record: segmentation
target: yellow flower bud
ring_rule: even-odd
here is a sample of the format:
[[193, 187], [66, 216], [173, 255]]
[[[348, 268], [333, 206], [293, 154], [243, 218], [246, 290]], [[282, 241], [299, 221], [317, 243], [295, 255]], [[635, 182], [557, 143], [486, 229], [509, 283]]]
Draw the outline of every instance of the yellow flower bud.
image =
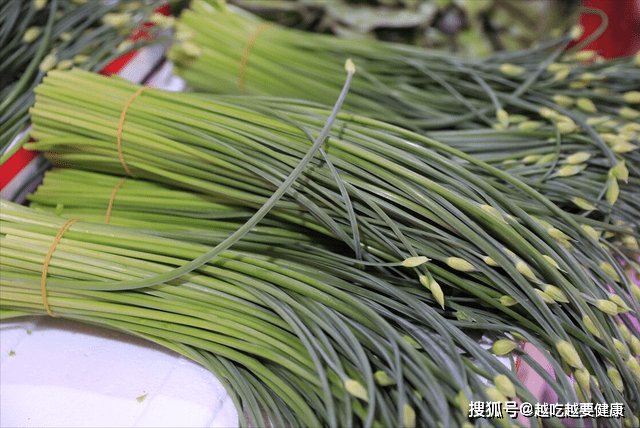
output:
[[543, 258], [549, 263], [556, 268], [556, 269], [561, 270], [557, 262], [551, 257], [547, 255], [542, 255]]
[[582, 224], [581, 227], [587, 234], [596, 241], [598, 241], [601, 234], [602, 233], [597, 232], [594, 228], [589, 225], [585, 224]]
[[618, 322], [617, 324], [620, 332], [623, 338], [628, 342], [630, 342], [632, 337], [626, 325], [621, 322]]
[[584, 162], [585, 162], [591, 158], [592, 154], [588, 152], [580, 151], [582, 152], [577, 152], [572, 154], [566, 158], [565, 162], [568, 164], [580, 164]]
[[619, 196], [619, 186], [616, 179], [612, 178], [608, 180], [607, 185], [606, 196], [607, 202], [611, 205], [613, 205], [617, 200]]
[[552, 63], [547, 66], [547, 71], [552, 72], [550, 73], [555, 73], [562, 70], [570, 70], [571, 66], [567, 64], [559, 63]]
[[444, 309], [444, 295], [439, 283], [434, 280], [431, 280], [429, 288], [434, 297], [441, 307]]
[[530, 132], [535, 131], [542, 127], [543, 125], [541, 122], [537, 121], [533, 121], [529, 120], [521, 123], [518, 125], [518, 129], [524, 132]]
[[563, 232], [555, 227], [551, 227], [546, 230], [547, 234], [553, 238], [557, 240], [570, 240], [571, 238]]
[[368, 396], [367, 391], [361, 383], [353, 379], [346, 379], [344, 382], [344, 386], [348, 393], [357, 398], [359, 398], [365, 401], [368, 401]]
[[525, 73], [526, 71], [523, 67], [508, 63], [504, 63], [506, 64], [502, 64], [499, 68], [502, 73], [506, 75], [514, 77], [519, 76]]
[[607, 369], [607, 374], [609, 378], [614, 386], [619, 392], [623, 392], [624, 390], [624, 385], [620, 374], [617, 369], [611, 366], [610, 365]]
[[535, 289], [535, 290], [537, 293], [545, 303], [550, 304], [555, 304], [556, 302], [550, 295], [546, 294], [543, 290], [539, 289]]
[[409, 344], [412, 348], [416, 349], [420, 349], [423, 347], [411, 336], [407, 335], [403, 335], [402, 338], [405, 342]]
[[592, 319], [587, 315], [583, 315], [582, 320], [588, 332], [589, 332], [600, 339], [600, 334]]
[[492, 401], [501, 402], [503, 403], [507, 401], [506, 397], [496, 388], [494, 387], [490, 387], [485, 389], [486, 394], [487, 394]]
[[571, 343], [563, 340], [559, 340], [556, 344], [556, 348], [558, 351], [562, 359], [569, 365], [574, 368], [583, 369], [583, 364], [576, 350]]
[[125, 27], [131, 22], [131, 18], [128, 14], [124, 13], [106, 13], [102, 18], [103, 24], [111, 26], [115, 28]]
[[428, 257], [422, 256], [418, 256], [414, 257], [410, 257], [406, 259], [401, 264], [405, 267], [416, 267], [425, 263], [429, 261]]
[[396, 380], [390, 377], [385, 371], [381, 370], [374, 372], [374, 378], [377, 384], [381, 385], [382, 386], [387, 386], [396, 384]]
[[629, 174], [628, 170], [625, 164], [625, 160], [624, 159], [619, 162], [612, 168], [610, 170], [610, 174], [617, 179], [626, 182], [628, 182], [628, 178]]
[[621, 341], [615, 338], [613, 338], [613, 342], [616, 349], [623, 359], [624, 359], [628, 358], [630, 354], [628, 350], [626, 345]]
[[553, 298], [557, 302], [566, 303], [570, 302], [567, 296], [559, 287], [548, 284], [543, 287], [544, 293]]
[[596, 52], [592, 50], [583, 50], [577, 52], [573, 54], [573, 60], [580, 62], [588, 61], [592, 59], [596, 56]]
[[57, 61], [56, 55], [53, 53], [49, 53], [51, 54], [46, 55], [40, 64], [39, 68], [41, 72], [46, 72], [52, 69], [56, 65]]
[[591, 376], [589, 372], [585, 369], [580, 369], [582, 370], [577, 370], [574, 372], [574, 376], [576, 380], [576, 381], [584, 390], [589, 391], [590, 389], [590, 380]]
[[622, 117], [627, 119], [631, 119], [631, 120], [640, 118], [640, 111], [634, 109], [627, 106], [623, 107], [618, 110], [618, 114]]
[[613, 152], [620, 154], [626, 153], [634, 150], [638, 149], [638, 146], [625, 141], [624, 141], [620, 143], [612, 146], [611, 148]]
[[507, 223], [501, 213], [497, 209], [492, 206], [487, 204], [484, 204], [479, 207], [484, 211], [487, 212], [497, 219], [505, 223]]
[[484, 256], [483, 260], [487, 265], [496, 267], [500, 265], [492, 258], [488, 256]]
[[567, 177], [575, 175], [579, 173], [584, 170], [587, 166], [586, 164], [579, 164], [577, 165], [565, 165], [559, 169], [558, 170], [557, 172], [558, 176], [563, 177]]
[[47, 0], [34, 0], [33, 2], [35, 11], [37, 11], [41, 10], [46, 6], [47, 2]]
[[498, 120], [503, 126], [508, 127], [509, 125], [510, 120], [509, 115], [504, 109], [501, 109], [496, 112], [496, 116]]
[[589, 84], [591, 82], [580, 80], [569, 81], [568, 85], [570, 89], [581, 89], [586, 88]]
[[602, 299], [597, 299], [595, 302], [597, 308], [603, 312], [610, 315], [614, 316], [618, 314], [618, 307], [615, 303], [608, 300]]
[[619, 144], [626, 141], [622, 136], [618, 134], [608, 133], [600, 133], [599, 135], [602, 140], [606, 143], [611, 146]]
[[541, 107], [539, 110], [539, 115], [547, 119], [553, 118], [558, 119], [561, 115], [561, 114], [555, 110], [552, 109], [547, 107]]
[[472, 272], [476, 270], [473, 265], [467, 261], [461, 258], [457, 257], [449, 257], [446, 261], [447, 265], [453, 269], [460, 271], [467, 272]]
[[581, 208], [585, 210], [591, 211], [596, 209], [596, 206], [584, 199], [579, 197], [575, 197], [571, 199], [574, 204]]
[[61, 61], [57, 64], [56, 68], [62, 70], [66, 70], [70, 69], [73, 65], [73, 60], [69, 59], [66, 59]]
[[36, 39], [41, 33], [41, 28], [36, 26], [31, 26], [33, 27], [28, 28], [23, 35], [22, 39], [24, 43], [30, 43]]
[[518, 261], [517, 261], [515, 265], [519, 273], [520, 273], [524, 276], [531, 281], [536, 283], [539, 282], [537, 278], [533, 272], [526, 263], [520, 260]]
[[581, 97], [576, 100], [576, 104], [579, 109], [586, 112], [591, 113], [596, 113], [597, 109], [594, 103], [589, 99], [584, 97]]
[[568, 108], [572, 107], [574, 105], [575, 101], [573, 98], [562, 94], [557, 94], [552, 97], [552, 98], [555, 103], [561, 106]]
[[621, 279], [614, 267], [609, 263], [607, 262], [600, 262], [599, 266], [604, 272], [606, 274], [614, 280], [615, 281], [620, 283]]
[[468, 413], [470, 402], [469, 398], [467, 396], [464, 392], [463, 390], [460, 390], [456, 397], [456, 401], [462, 413], [463, 414], [464, 414]]
[[578, 129], [577, 126], [573, 120], [563, 115], [563, 119], [557, 122], [557, 127], [560, 133], [563, 134], [567, 134], [575, 132]]
[[67, 41], [71, 39], [72, 35], [70, 32], [66, 31], [64, 32], [62, 32], [59, 37], [61, 41]]
[[640, 355], [640, 339], [636, 336], [631, 336], [630, 341], [629, 341], [632, 352], [636, 355]]
[[609, 296], [609, 300], [615, 303], [618, 307], [618, 313], [625, 313], [631, 311], [631, 309], [623, 300], [620, 295], [614, 294], [610, 294]]
[[606, 116], [601, 116], [597, 117], [590, 117], [586, 119], [586, 123], [591, 126], [594, 126], [599, 125], [610, 119], [610, 117]]
[[534, 162], [540, 159], [541, 155], [537, 154], [531, 154], [533, 155], [528, 155], [522, 158], [522, 162], [526, 164], [529, 164]]
[[405, 427], [408, 428], [414, 428], [416, 424], [416, 413], [414, 409], [406, 403], [403, 408], [403, 422]]
[[640, 103], [640, 91], [631, 91], [624, 93], [622, 99], [626, 102], [630, 104], [633, 104]]
[[501, 304], [508, 307], [508, 306], [512, 306], [518, 304], [518, 301], [514, 298], [511, 296], [507, 295], [503, 295], [499, 300]]
[[510, 353], [518, 347], [518, 343], [514, 341], [507, 339], [502, 339], [495, 341], [490, 351], [496, 355], [505, 355]]
[[536, 165], [542, 165], [547, 164], [551, 162], [556, 158], [556, 154], [554, 153], [550, 153], [540, 157], [536, 162]]
[[496, 387], [500, 393], [507, 397], [516, 397], [516, 392], [515, 387], [509, 378], [509, 377], [503, 374], [499, 374], [494, 377], [493, 382]]
[[630, 285], [631, 290], [636, 300], [640, 301], [640, 286], [632, 282]]
[[84, 63], [90, 58], [86, 55], [78, 54], [80, 55], [76, 55], [73, 59], [74, 64], [79, 65]]

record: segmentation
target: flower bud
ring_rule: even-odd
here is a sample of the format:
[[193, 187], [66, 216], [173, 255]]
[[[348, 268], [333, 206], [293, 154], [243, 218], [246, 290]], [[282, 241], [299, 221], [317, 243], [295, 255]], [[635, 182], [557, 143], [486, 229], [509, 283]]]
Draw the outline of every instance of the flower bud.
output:
[[496, 355], [504, 355], [508, 354], [518, 347], [518, 343], [514, 341], [507, 339], [502, 339], [495, 341], [490, 351]]
[[515, 265], [519, 273], [520, 273], [524, 276], [529, 280], [535, 283], [539, 282], [539, 281], [533, 272], [526, 263], [520, 260], [518, 261], [517, 261]]
[[39, 68], [41, 72], [46, 72], [52, 69], [56, 65], [57, 61], [56, 55], [53, 53], [49, 53], [51, 54], [46, 55], [40, 64]]
[[374, 373], [374, 378], [377, 384], [381, 385], [382, 386], [387, 386], [396, 384], [396, 380], [390, 377], [385, 371], [379, 370]]
[[540, 158], [536, 161], [536, 165], [540, 165], [549, 163], [553, 161], [556, 157], [556, 154], [554, 153], [550, 153], [539, 157]]
[[619, 196], [619, 186], [616, 179], [614, 178], [610, 178], [607, 182], [606, 198], [608, 203], [612, 205], [616, 202]]
[[629, 341], [632, 352], [636, 355], [640, 355], [640, 339], [636, 336], [631, 336]]
[[507, 63], [500, 65], [499, 70], [504, 74], [513, 77], [519, 76], [525, 73], [526, 71], [523, 67], [508, 63]]
[[47, 3], [47, 0], [34, 0], [33, 2], [35, 11], [38, 11], [43, 10]]
[[34, 41], [41, 33], [41, 28], [36, 26], [32, 26], [25, 31], [22, 39], [24, 43], [30, 43]]
[[635, 104], [640, 103], [640, 91], [630, 91], [623, 94], [623, 100], [627, 103], [631, 104]]
[[631, 311], [631, 309], [618, 294], [610, 294], [609, 296], [609, 300], [615, 303], [618, 307], [618, 313], [625, 313]]
[[444, 295], [439, 283], [432, 279], [429, 285], [429, 288], [434, 297], [439, 304], [444, 310]]
[[566, 116], [562, 116], [561, 120], [558, 121], [557, 124], [558, 131], [562, 134], [567, 134], [575, 132], [578, 128], [574, 121]]
[[529, 164], [535, 162], [540, 159], [541, 155], [537, 154], [531, 154], [533, 155], [528, 155], [522, 158], [522, 162], [525, 164]]
[[500, 109], [496, 112], [496, 116], [498, 120], [504, 127], [508, 127], [510, 122], [509, 115], [504, 109]]
[[503, 374], [499, 374], [494, 377], [493, 382], [496, 387], [500, 393], [507, 397], [516, 397], [516, 392], [515, 387], [509, 378], [509, 377]]
[[492, 258], [488, 256], [484, 256], [483, 260], [488, 266], [492, 266], [496, 267], [500, 265]]
[[612, 146], [611, 148], [614, 153], [620, 154], [627, 153], [634, 150], [638, 149], [638, 146], [630, 143], [626, 141], [624, 141], [620, 143]]
[[582, 151], [583, 152], [578, 152], [574, 153], [566, 158], [565, 162], [568, 164], [580, 164], [584, 162], [585, 162], [591, 158], [591, 153]]
[[467, 413], [469, 409], [470, 401], [469, 399], [463, 390], [460, 390], [456, 397], [456, 401], [463, 415]]
[[594, 228], [589, 225], [585, 224], [581, 224], [581, 227], [590, 237], [596, 241], [598, 241], [601, 233], [597, 232]]
[[584, 199], [579, 197], [575, 197], [571, 199], [574, 204], [581, 208], [585, 210], [591, 211], [596, 209], [596, 206]]
[[589, 372], [585, 369], [580, 369], [582, 370], [577, 370], [574, 372], [574, 376], [576, 380], [576, 381], [584, 390], [589, 391], [590, 389], [590, 380], [591, 376]]
[[569, 365], [574, 368], [583, 369], [583, 364], [576, 350], [571, 343], [563, 340], [559, 340], [556, 344], [556, 348], [564, 361]]
[[628, 170], [625, 164], [625, 160], [623, 159], [610, 169], [610, 174], [617, 179], [621, 180], [625, 182], [628, 182], [628, 178], [629, 174]]
[[555, 103], [563, 107], [569, 108], [573, 106], [575, 102], [575, 100], [571, 97], [561, 94], [557, 94], [552, 97], [552, 98]]
[[416, 267], [425, 263], [429, 261], [428, 257], [422, 256], [418, 256], [414, 257], [410, 257], [405, 259], [401, 264], [405, 267]]
[[576, 104], [579, 109], [585, 112], [590, 113], [596, 113], [597, 109], [594, 103], [589, 99], [584, 97], [581, 97], [576, 100]]
[[497, 209], [492, 206], [487, 204], [484, 204], [479, 207], [484, 211], [487, 212], [493, 216], [497, 219], [505, 223], [506, 223], [503, 216], [502, 215]]
[[623, 359], [624, 359], [628, 358], [630, 354], [628, 349], [626, 345], [621, 341], [615, 338], [613, 338], [613, 342], [616, 349]]
[[558, 176], [563, 177], [567, 177], [575, 175], [579, 173], [585, 169], [587, 165], [585, 164], [580, 164], [578, 165], [565, 165], [559, 169], [558, 170], [557, 172]]
[[624, 392], [624, 385], [620, 374], [617, 369], [611, 366], [610, 365], [607, 369], [607, 375], [616, 389], [620, 392]]
[[521, 131], [526, 132], [532, 132], [537, 130], [543, 126], [542, 122], [529, 120], [528, 121], [522, 122], [518, 125], [518, 129]]
[[403, 422], [405, 427], [408, 428], [414, 428], [416, 424], [416, 413], [414, 409], [406, 403], [403, 408]]
[[365, 401], [368, 401], [368, 395], [366, 390], [363, 385], [359, 382], [353, 379], [346, 379], [344, 382], [344, 386], [348, 393], [357, 398], [359, 398]]
[[446, 261], [447, 265], [453, 269], [464, 272], [472, 272], [476, 270], [473, 265], [467, 261], [461, 258], [457, 257], [449, 257]]
[[640, 111], [627, 106], [620, 108], [618, 111], [619, 116], [623, 117], [624, 118], [632, 120], [640, 118]]
[[550, 73], [555, 73], [562, 70], [571, 69], [571, 66], [567, 64], [561, 63], [552, 63], [547, 66], [547, 71], [552, 72]]
[[535, 290], [545, 303], [550, 304], [555, 304], [556, 302], [550, 295], [546, 294], [543, 290], [537, 289], [535, 289]]
[[543, 288], [545, 294], [546, 294], [555, 300], [557, 302], [566, 303], [570, 302], [565, 292], [560, 289], [559, 287], [548, 284], [546, 284]]
[[130, 24], [131, 20], [130, 14], [122, 13], [106, 13], [102, 18], [103, 23], [112, 27], [117, 28], [125, 27]]
[[614, 267], [608, 262], [607, 262], [602, 261], [599, 265], [599, 266], [601, 270], [615, 281], [617, 282], [621, 282], [621, 279]]
[[416, 349], [420, 349], [423, 347], [411, 336], [407, 335], [403, 335], [402, 337], [403, 341], [404, 341], [412, 347], [412, 348]]
[[596, 307], [603, 312], [610, 315], [614, 316], [618, 314], [618, 307], [615, 303], [608, 300], [600, 299], [599, 299], [595, 301]]
[[507, 295], [503, 295], [499, 300], [501, 304], [508, 307], [508, 306], [512, 306], [518, 304], [518, 301], [514, 298], [511, 296]]
[[600, 333], [595, 325], [593, 321], [589, 316], [585, 314], [582, 318], [583, 323], [585, 324], [585, 329], [586, 327], [587, 331], [594, 335], [596, 337], [601, 338]]
[[553, 80], [556, 82], [564, 80], [568, 77], [571, 71], [571, 69], [569, 68], [564, 68], [566, 69], [562, 69], [555, 73]]

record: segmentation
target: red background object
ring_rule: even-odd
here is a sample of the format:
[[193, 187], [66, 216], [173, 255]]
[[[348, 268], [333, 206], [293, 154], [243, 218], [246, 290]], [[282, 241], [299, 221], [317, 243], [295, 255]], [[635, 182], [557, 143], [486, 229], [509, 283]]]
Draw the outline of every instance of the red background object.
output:
[[[582, 7], [592, 9], [600, 9], [608, 16], [608, 26], [601, 36], [584, 48], [586, 50], [594, 50], [606, 59], [629, 56], [633, 55], [640, 50], [640, 0], [582, 0]], [[580, 14], [580, 23], [584, 28], [584, 34], [578, 42], [579, 43], [595, 32], [602, 22], [601, 17], [595, 14], [585, 12]]]

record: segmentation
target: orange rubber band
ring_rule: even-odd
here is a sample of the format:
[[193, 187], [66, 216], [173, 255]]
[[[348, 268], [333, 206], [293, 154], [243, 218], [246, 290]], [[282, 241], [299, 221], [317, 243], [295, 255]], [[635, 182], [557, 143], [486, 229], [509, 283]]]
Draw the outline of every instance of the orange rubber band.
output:
[[119, 189], [126, 180], [126, 177], [123, 177], [114, 187], [111, 194], [106, 213], [105, 218], [105, 224], [108, 224], [110, 219], [112, 209], [116, 194]]
[[245, 87], [245, 83], [244, 76], [247, 62], [249, 54], [259, 34], [261, 33], [269, 27], [273, 25], [271, 22], [265, 22], [258, 27], [252, 36], [247, 43], [245, 49], [243, 56], [241, 60], [238, 79], [238, 83], [241, 95], [246, 95]]
[[47, 301], [46, 282], [49, 264], [52, 255], [57, 245], [61, 239], [64, 233], [68, 230], [70, 226], [79, 219], [70, 219], [63, 225], [54, 239], [49, 249], [44, 261], [41, 280], [41, 286], [42, 298], [43, 304], [49, 315], [53, 317], [58, 317], [51, 310]]
[[126, 163], [123, 155], [121, 143], [121, 136], [123, 131], [123, 127], [127, 110], [135, 98], [139, 96], [147, 87], [141, 87], [125, 104], [119, 120], [118, 128], [116, 136], [117, 138], [117, 144], [118, 154], [121, 162], [125, 170], [130, 176], [134, 176]]

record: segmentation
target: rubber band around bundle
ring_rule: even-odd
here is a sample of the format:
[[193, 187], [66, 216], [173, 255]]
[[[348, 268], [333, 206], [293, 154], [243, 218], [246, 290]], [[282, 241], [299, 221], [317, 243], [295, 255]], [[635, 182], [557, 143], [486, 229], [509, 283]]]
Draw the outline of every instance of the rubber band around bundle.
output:
[[121, 139], [125, 119], [127, 111], [129, 107], [136, 97], [138, 97], [147, 87], [142, 87], [133, 94], [125, 104], [122, 111], [119, 121], [117, 133], [116, 132], [118, 154], [121, 162], [125, 170], [129, 175], [133, 177], [134, 175], [130, 170], [124, 158], [122, 150]]
[[112, 209], [116, 194], [119, 189], [126, 180], [126, 177], [123, 177], [114, 187], [111, 194], [106, 213], [105, 218], [105, 224], [108, 224], [110, 219]]
[[55, 250], [64, 233], [68, 230], [71, 225], [78, 221], [78, 219], [69, 219], [61, 228], [51, 244], [43, 264], [42, 274], [41, 281], [41, 288], [42, 298], [43, 304], [49, 315], [53, 317], [58, 317], [51, 310], [48, 303], [47, 297], [46, 282], [49, 264], [53, 253]]
[[241, 95], [246, 95], [245, 84], [244, 75], [249, 54], [257, 38], [262, 32], [274, 24], [270, 22], [265, 22], [259, 26], [246, 44], [244, 53], [240, 64], [238, 80], [238, 84]]

